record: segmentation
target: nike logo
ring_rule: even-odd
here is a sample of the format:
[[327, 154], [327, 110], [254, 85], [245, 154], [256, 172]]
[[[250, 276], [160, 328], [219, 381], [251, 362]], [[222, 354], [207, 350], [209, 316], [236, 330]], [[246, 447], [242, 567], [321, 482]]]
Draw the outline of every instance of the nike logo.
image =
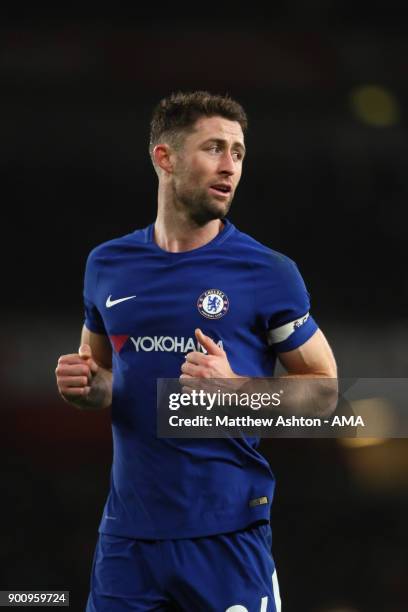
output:
[[106, 307], [109, 308], [116, 305], [120, 303], [131, 299], [136, 298], [136, 295], [120, 298], [115, 300], [111, 300], [112, 295], [109, 295], [106, 301]]

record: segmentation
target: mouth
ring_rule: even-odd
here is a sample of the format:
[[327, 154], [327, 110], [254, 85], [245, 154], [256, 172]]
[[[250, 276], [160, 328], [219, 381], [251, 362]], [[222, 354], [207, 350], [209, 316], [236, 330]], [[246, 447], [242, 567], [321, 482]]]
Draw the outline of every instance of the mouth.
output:
[[225, 197], [228, 197], [232, 190], [232, 189], [231, 185], [227, 184], [219, 183], [221, 184], [217, 184], [210, 186], [210, 190], [218, 195]]

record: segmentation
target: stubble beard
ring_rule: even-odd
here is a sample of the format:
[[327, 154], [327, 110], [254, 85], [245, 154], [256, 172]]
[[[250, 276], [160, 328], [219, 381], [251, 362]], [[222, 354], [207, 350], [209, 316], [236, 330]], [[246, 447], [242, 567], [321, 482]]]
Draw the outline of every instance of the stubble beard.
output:
[[174, 200], [183, 210], [192, 222], [199, 227], [202, 227], [211, 221], [224, 218], [229, 213], [233, 197], [232, 193], [227, 201], [216, 203], [211, 195], [202, 190], [178, 190], [173, 185], [174, 196]]

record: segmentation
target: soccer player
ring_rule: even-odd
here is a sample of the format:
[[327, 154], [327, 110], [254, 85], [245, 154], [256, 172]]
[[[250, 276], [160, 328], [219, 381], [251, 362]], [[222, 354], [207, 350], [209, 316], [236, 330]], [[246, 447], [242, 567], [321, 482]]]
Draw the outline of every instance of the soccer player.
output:
[[87, 260], [84, 283], [85, 321], [78, 353], [60, 356], [56, 370], [58, 390], [66, 401], [82, 409], [111, 408], [114, 451], [109, 495], [103, 512], [94, 559], [87, 611], [107, 612], [177, 610], [188, 612], [278, 612], [281, 608], [277, 577], [271, 550], [270, 510], [274, 489], [274, 477], [265, 458], [258, 451], [259, 438], [190, 439], [158, 438], [156, 434], [156, 382], [158, 378], [233, 378], [241, 376], [271, 377], [278, 357], [290, 376], [336, 378], [336, 366], [330, 347], [309, 312], [309, 296], [295, 263], [238, 230], [226, 217], [241, 176], [245, 151], [246, 114], [240, 104], [229, 97], [200, 91], [173, 94], [156, 105], [151, 122], [150, 154], [158, 179], [158, 208], [155, 223], [94, 247]]

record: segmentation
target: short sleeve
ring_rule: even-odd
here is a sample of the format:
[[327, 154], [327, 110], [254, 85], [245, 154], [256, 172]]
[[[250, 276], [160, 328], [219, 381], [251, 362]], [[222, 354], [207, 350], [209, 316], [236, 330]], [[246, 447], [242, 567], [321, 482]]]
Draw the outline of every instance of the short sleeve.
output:
[[287, 257], [279, 255], [269, 277], [265, 278], [266, 289], [264, 298], [268, 303], [269, 313], [267, 310], [267, 336], [269, 345], [278, 353], [292, 350], [302, 345], [317, 331], [318, 327], [310, 313], [310, 296], [296, 264]]
[[84, 323], [87, 328], [92, 332], [100, 334], [106, 334], [106, 331], [101, 314], [96, 304], [98, 277], [98, 272], [95, 261], [95, 254], [93, 250], [88, 256], [85, 268], [84, 281], [84, 287], [83, 292], [85, 316]]

